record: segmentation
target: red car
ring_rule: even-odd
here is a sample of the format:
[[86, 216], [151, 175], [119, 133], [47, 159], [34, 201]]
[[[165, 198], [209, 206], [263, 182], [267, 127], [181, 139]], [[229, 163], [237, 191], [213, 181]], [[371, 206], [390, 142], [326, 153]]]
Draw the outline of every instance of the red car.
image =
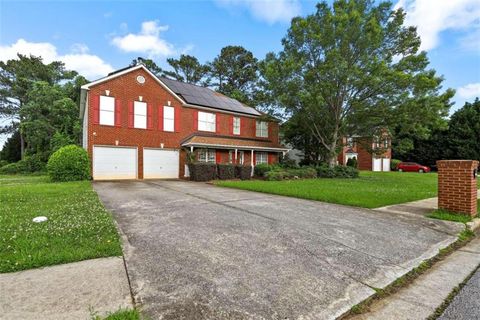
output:
[[400, 172], [412, 172], [427, 173], [431, 171], [429, 167], [421, 165], [417, 163], [411, 162], [402, 162], [397, 165], [397, 170]]

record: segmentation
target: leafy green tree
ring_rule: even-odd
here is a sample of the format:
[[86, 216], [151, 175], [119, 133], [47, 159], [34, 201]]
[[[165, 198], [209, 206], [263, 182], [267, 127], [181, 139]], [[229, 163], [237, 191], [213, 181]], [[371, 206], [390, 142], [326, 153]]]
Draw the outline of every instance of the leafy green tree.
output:
[[21, 153], [23, 157], [25, 147], [24, 134], [19, 125], [23, 121], [22, 114], [23, 107], [29, 102], [28, 95], [33, 86], [36, 81], [43, 81], [51, 85], [58, 83], [61, 81], [71, 79], [76, 75], [76, 72], [65, 70], [63, 63], [56, 61], [49, 64], [44, 64], [41, 57], [28, 56], [18, 54], [18, 59], [0, 62], [0, 118], [9, 120], [7, 124], [0, 127], [0, 134], [10, 133], [14, 132], [20, 128]]
[[240, 46], [228, 46], [221, 49], [220, 53], [213, 61], [208, 64], [209, 68], [209, 75], [213, 85], [217, 91], [228, 96], [236, 99], [251, 106], [255, 106], [255, 87], [258, 80], [258, 61], [251, 52]]
[[469, 159], [480, 160], [480, 101], [477, 97], [473, 103], [466, 103], [462, 108], [458, 110], [452, 115], [449, 123], [448, 138], [448, 144], [446, 157], [452, 159]]
[[8, 138], [0, 152], [0, 160], [5, 160], [12, 163], [15, 162], [19, 161], [21, 159], [20, 146], [20, 134], [18, 130], [17, 130]]
[[52, 142], [58, 140], [58, 133], [68, 137], [72, 140], [77, 141], [81, 130], [81, 126], [79, 120], [79, 109], [72, 99], [66, 96], [64, 89], [59, 85], [51, 85], [46, 82], [40, 81], [34, 83], [28, 95], [28, 103], [24, 105], [21, 111], [21, 116], [23, 120], [21, 124], [21, 129], [24, 134], [28, 146], [27, 151], [28, 154], [41, 154], [46, 160], [51, 152]]
[[209, 69], [207, 65], [202, 65], [195, 56], [187, 55], [182, 54], [179, 59], [169, 58], [167, 60], [168, 64], [175, 70], [173, 71], [166, 71], [165, 74], [179, 81], [188, 82], [186, 83], [201, 85], [207, 85], [205, 79], [208, 73]]
[[428, 121], [438, 121], [448, 114], [449, 100], [453, 95], [453, 89], [439, 94], [443, 78], [437, 76], [434, 70], [427, 70], [428, 60], [425, 52], [418, 52], [420, 40], [414, 27], [404, 27], [405, 14], [401, 9], [393, 11], [391, 3], [383, 2], [376, 4], [371, 0], [336, 0], [331, 7], [327, 2], [318, 3], [315, 14], [293, 19], [286, 37], [282, 40], [283, 50], [277, 54], [269, 53], [262, 65], [262, 76], [265, 80], [265, 88], [275, 99], [275, 103], [291, 115], [300, 113], [304, 114], [303, 126], [309, 130], [311, 135], [326, 151], [329, 165], [334, 166], [344, 135], [374, 136], [385, 130], [391, 131], [400, 123], [405, 122], [404, 127], [423, 133]]
[[153, 60], [140, 57], [136, 59], [132, 60], [130, 66], [135, 66], [140, 63], [144, 64], [147, 69], [148, 69], [157, 76], [161, 77], [165, 76], [165, 71], [154, 62]]

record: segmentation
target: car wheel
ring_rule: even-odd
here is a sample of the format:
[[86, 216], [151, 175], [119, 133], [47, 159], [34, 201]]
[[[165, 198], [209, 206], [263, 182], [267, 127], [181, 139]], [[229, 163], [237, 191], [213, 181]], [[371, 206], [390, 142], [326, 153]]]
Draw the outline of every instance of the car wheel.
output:
[[419, 172], [420, 173], [424, 173], [424, 170], [423, 169], [419, 169], [418, 173]]
[[403, 169], [398, 169], [399, 172], [403, 172]]

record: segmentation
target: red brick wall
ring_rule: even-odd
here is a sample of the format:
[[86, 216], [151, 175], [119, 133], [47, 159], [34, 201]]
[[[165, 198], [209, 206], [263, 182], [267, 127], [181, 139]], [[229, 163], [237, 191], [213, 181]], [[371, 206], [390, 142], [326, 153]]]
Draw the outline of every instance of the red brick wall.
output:
[[[119, 146], [134, 146], [138, 148], [138, 178], [143, 179], [143, 147], [159, 148], [162, 142], [165, 148], [179, 149], [181, 141], [195, 132], [194, 127], [194, 114], [197, 109], [188, 107], [183, 107], [181, 103], [144, 70], [139, 69], [91, 87], [88, 98], [88, 143], [87, 152], [92, 156], [93, 145], [106, 145], [115, 146], [117, 140]], [[121, 127], [94, 124], [93, 113], [94, 96], [105, 95], [105, 90], [109, 90], [112, 97], [121, 101]], [[143, 101], [153, 106], [153, 130], [128, 128], [128, 102], [139, 100], [139, 96], [143, 97]], [[167, 105], [167, 101], [171, 101], [171, 106], [180, 110], [180, 130], [176, 132], [166, 132], [158, 130], [159, 108]], [[233, 136], [230, 127], [231, 123], [229, 119], [233, 115], [220, 112], [215, 112], [219, 120], [219, 130], [216, 134]], [[242, 116], [240, 120], [246, 124], [242, 126], [241, 135], [235, 137], [255, 138], [255, 118]], [[271, 141], [271, 147], [278, 147], [278, 122], [269, 122], [269, 137], [264, 141]], [[184, 176], [185, 151], [180, 153], [180, 177]], [[137, 75], [143, 75], [146, 80], [144, 84], [139, 84], [136, 80]]]
[[[371, 153], [367, 150], [366, 146], [372, 146], [372, 139], [366, 138], [361, 138], [356, 141], [351, 149], [358, 154], [357, 161], [359, 170], [367, 170], [371, 171], [373, 163], [372, 157], [373, 157]], [[337, 158], [339, 165], [346, 165], [345, 158], [347, 150], [351, 148], [345, 145], [340, 152]], [[386, 152], [378, 157], [381, 157], [391, 159], [391, 148], [388, 148]], [[346, 144], [346, 139], [344, 138], [342, 143]]]
[[473, 175], [473, 170], [478, 168], [478, 161], [470, 160], [442, 160], [437, 161], [438, 173], [438, 207], [447, 210], [473, 216], [477, 214], [477, 182]]

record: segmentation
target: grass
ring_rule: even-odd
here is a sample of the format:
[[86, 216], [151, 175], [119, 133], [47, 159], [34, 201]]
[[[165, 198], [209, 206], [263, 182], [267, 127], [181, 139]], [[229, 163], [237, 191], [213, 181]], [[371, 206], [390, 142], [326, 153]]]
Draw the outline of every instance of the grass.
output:
[[[464, 215], [448, 211], [448, 210], [441, 209], [437, 209], [430, 213], [427, 217], [435, 219], [451, 221], [465, 223], [469, 222], [473, 220], [473, 218], [467, 215]], [[476, 217], [480, 216], [480, 199], [478, 200], [477, 201], [477, 211], [478, 213]]]
[[375, 172], [361, 171], [359, 179], [316, 179], [273, 181], [254, 180], [236, 181], [217, 181], [217, 185], [221, 186], [268, 193], [327, 202], [361, 207], [372, 208], [418, 200], [437, 196], [437, 173], [431, 173], [426, 174], [412, 173], [386, 172]]
[[96, 315], [92, 317], [92, 320], [139, 320], [141, 319], [140, 314], [136, 309], [123, 309], [109, 314], [105, 317], [101, 317]]
[[[53, 183], [45, 176], [31, 176], [18, 175], [14, 176], [0, 176], [0, 273], [10, 272], [101, 257], [122, 255], [119, 237], [110, 214], [104, 208], [88, 181], [57, 183]], [[35, 223], [31, 220], [37, 216], [48, 216], [48, 222]]]

